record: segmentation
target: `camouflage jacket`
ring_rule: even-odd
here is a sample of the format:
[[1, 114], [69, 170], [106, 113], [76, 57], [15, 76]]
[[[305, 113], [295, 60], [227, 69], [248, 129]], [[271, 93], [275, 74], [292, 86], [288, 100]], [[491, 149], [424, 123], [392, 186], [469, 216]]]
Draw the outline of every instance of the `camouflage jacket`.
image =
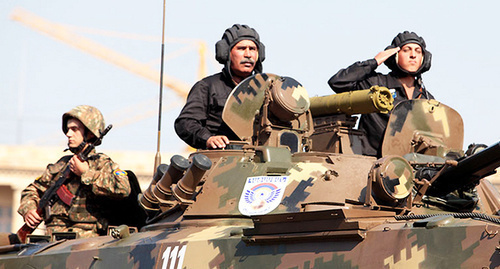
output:
[[[60, 200], [56, 201], [51, 208], [50, 216], [45, 216], [45, 225], [50, 226], [54, 218], [77, 225], [81, 223], [83, 227], [94, 229], [96, 224], [98, 229], [102, 229], [106, 222], [105, 215], [101, 209], [105, 203], [105, 199], [121, 199], [127, 197], [130, 193], [130, 186], [127, 175], [124, 171], [120, 170], [118, 164], [114, 163], [109, 157], [104, 154], [95, 152], [95, 150], [89, 154], [89, 170], [84, 173], [80, 177], [71, 173], [71, 178], [67, 180], [65, 185], [71, 193], [75, 196], [70, 206], [67, 205]], [[73, 155], [69, 155], [63, 157], [54, 164], [49, 164], [43, 174], [27, 187], [21, 194], [21, 203], [17, 212], [23, 216], [30, 210], [36, 209], [40, 199], [48, 188], [58, 179], [58, 175]], [[61, 223], [56, 221], [53, 223]]]

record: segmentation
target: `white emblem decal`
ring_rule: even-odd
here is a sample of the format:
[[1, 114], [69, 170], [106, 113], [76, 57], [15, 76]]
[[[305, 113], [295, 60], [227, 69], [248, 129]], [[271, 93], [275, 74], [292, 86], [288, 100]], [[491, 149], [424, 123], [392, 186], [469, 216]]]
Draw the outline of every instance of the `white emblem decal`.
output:
[[279, 205], [284, 194], [284, 191], [286, 187], [288, 178], [287, 176], [261, 176], [257, 177], [251, 177], [247, 178], [242, 194], [239, 201], [239, 211], [244, 215], [250, 216], [255, 215], [263, 215], [268, 213], [275, 209]]

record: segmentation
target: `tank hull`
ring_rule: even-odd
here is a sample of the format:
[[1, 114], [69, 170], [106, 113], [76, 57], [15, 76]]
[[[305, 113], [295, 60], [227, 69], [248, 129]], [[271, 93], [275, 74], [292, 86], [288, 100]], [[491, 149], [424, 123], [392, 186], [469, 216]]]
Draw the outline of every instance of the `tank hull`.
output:
[[392, 221], [375, 226], [367, 230], [359, 230], [360, 238], [354, 239], [346, 239], [341, 236], [329, 236], [327, 231], [317, 235], [313, 233], [300, 233], [301, 236], [289, 241], [285, 234], [276, 234], [266, 243], [246, 243], [241, 230], [252, 226], [194, 226], [170, 228], [136, 233], [127, 238], [117, 240], [109, 236], [90, 239], [79, 239], [53, 244], [39, 245], [26, 248], [22, 252], [0, 257], [0, 268], [495, 268], [500, 266], [500, 256], [496, 248], [498, 244], [498, 225], [470, 219], [463, 220], [455, 219], [441, 227], [428, 228], [424, 227], [414, 227], [415, 221]]

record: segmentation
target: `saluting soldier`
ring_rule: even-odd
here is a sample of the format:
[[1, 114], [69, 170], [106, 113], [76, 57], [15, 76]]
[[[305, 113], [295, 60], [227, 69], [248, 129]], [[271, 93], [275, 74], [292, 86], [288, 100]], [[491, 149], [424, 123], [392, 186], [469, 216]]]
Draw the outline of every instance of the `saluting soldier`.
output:
[[[337, 93], [366, 89], [376, 85], [386, 87], [393, 91], [394, 105], [404, 100], [417, 99], [431, 99], [435, 98], [427, 91], [422, 81], [421, 75], [430, 69], [432, 55], [426, 48], [426, 44], [423, 38], [413, 32], [405, 31], [396, 36], [388, 47], [373, 58], [365, 61], [357, 62], [350, 66], [337, 72], [328, 82], [329, 86]], [[366, 135], [365, 139], [361, 141], [364, 155], [375, 156], [380, 157], [384, 134], [389, 118], [389, 114], [377, 113], [371, 113], [360, 116], [359, 129], [365, 131]], [[386, 64], [392, 71], [388, 74], [382, 74], [374, 71], [382, 63]]]
[[[17, 213], [22, 215], [26, 224], [31, 228], [35, 228], [44, 220], [49, 235], [55, 232], [75, 232], [81, 237], [92, 237], [104, 234], [107, 223], [106, 216], [101, 210], [103, 198], [122, 199], [130, 194], [130, 184], [126, 172], [120, 170], [118, 164], [114, 163], [111, 158], [102, 153], [97, 153], [94, 148], [88, 156], [88, 160], [82, 161], [78, 155], [89, 143], [99, 144], [101, 140], [97, 139], [104, 130], [105, 126], [104, 119], [101, 113], [97, 108], [86, 105], [82, 105], [74, 108], [62, 116], [62, 129], [68, 140], [68, 148], [74, 154], [63, 157], [54, 164], [49, 164], [43, 174], [21, 192], [21, 203]], [[60, 190], [64, 197], [59, 197], [54, 204], [41, 215], [37, 213], [37, 207], [40, 199], [51, 185], [56, 182], [68, 162], [71, 173]]]

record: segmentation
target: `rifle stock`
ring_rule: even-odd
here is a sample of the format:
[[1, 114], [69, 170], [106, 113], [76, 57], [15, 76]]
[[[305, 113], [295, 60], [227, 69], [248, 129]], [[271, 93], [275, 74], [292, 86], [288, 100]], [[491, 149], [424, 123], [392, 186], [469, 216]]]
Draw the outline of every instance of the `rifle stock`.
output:
[[[32, 228], [25, 223], [16, 233], [18, 238], [20, 242], [25, 243], [26, 243], [26, 239], [28, 235], [33, 233], [36, 229], [39, 226], [37, 225], [33, 228]], [[41, 217], [43, 213], [43, 208], [37, 207], [36, 213], [37, 212]], [[13, 243], [12, 241], [11, 244]]]
[[[20, 242], [25, 243], [26, 243], [26, 239], [28, 235], [33, 233], [36, 228], [32, 228], [30, 227], [25, 223], [16, 233], [18, 238]], [[12, 245], [12, 242], [11, 243]]]

